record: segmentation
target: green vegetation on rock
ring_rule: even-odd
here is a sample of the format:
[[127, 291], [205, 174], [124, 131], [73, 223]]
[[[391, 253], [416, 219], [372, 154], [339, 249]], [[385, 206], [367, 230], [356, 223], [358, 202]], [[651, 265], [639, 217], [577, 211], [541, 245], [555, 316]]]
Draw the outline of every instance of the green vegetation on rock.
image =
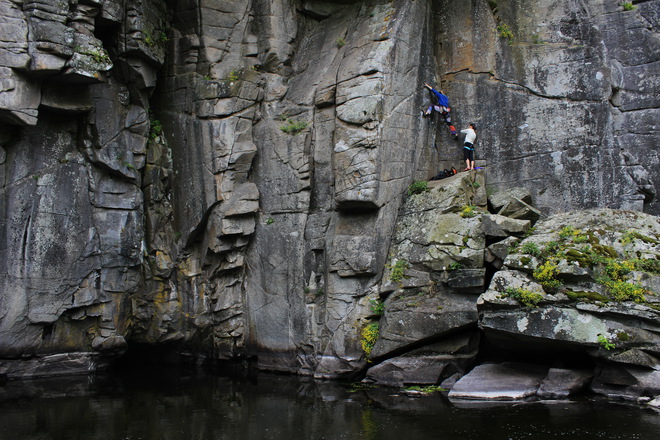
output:
[[507, 39], [509, 44], [511, 44], [514, 38], [514, 35], [510, 28], [507, 24], [503, 23], [502, 23], [497, 26], [498, 37]]
[[366, 356], [370, 357], [373, 348], [379, 336], [379, 322], [375, 321], [372, 321], [365, 326], [362, 331], [362, 339], [360, 340], [361, 346]]
[[154, 140], [159, 136], [162, 134], [162, 126], [160, 121], [155, 119], [150, 121], [150, 133], [149, 135], [150, 139]]
[[616, 345], [608, 340], [605, 336], [604, 336], [600, 334], [597, 337], [599, 343], [601, 347], [609, 351], [617, 347], [616, 346]]
[[540, 293], [527, 290], [519, 288], [507, 288], [504, 293], [507, 297], [514, 299], [523, 305], [532, 308], [537, 307], [539, 302], [543, 299], [543, 295]]
[[465, 205], [462, 209], [460, 216], [463, 218], [472, 218], [476, 216], [477, 215], [476, 211], [476, 207], [472, 205]]
[[541, 251], [537, 244], [537, 243], [530, 241], [525, 243], [524, 243], [521, 248], [521, 252], [532, 255], [537, 257], [541, 255]]
[[419, 392], [425, 394], [431, 394], [431, 393], [447, 391], [447, 390], [438, 385], [434, 385], [422, 386], [414, 385], [408, 387], [404, 389], [404, 391], [413, 392]]
[[408, 191], [408, 195], [410, 196], [416, 194], [420, 194], [424, 192], [428, 191], [428, 182], [426, 181], [416, 181], [409, 186]]
[[375, 315], [381, 316], [384, 314], [385, 306], [384, 302], [379, 298], [375, 299], [371, 299], [369, 300], [371, 307], [371, 309], [372, 313], [377, 314]]
[[390, 274], [389, 277], [390, 281], [397, 283], [401, 281], [404, 277], [405, 270], [408, 268], [408, 262], [402, 259], [398, 259], [393, 265], [388, 266], [390, 270]]
[[[601, 302], [612, 300], [620, 302], [625, 301], [646, 302], [646, 294], [653, 294], [643, 287], [632, 282], [629, 278], [633, 272], [643, 272], [654, 275], [660, 274], [660, 260], [651, 258], [639, 258], [640, 252], [635, 253], [635, 259], [620, 255], [614, 247], [601, 243], [599, 238], [607, 233], [603, 230], [583, 230], [570, 226], [564, 226], [558, 233], [559, 240], [547, 242], [541, 251], [537, 243], [529, 241], [525, 242], [514, 251], [538, 257], [539, 261], [533, 272], [534, 279], [550, 294], [560, 291], [573, 300], [589, 300]], [[574, 291], [561, 288], [563, 284], [560, 266], [563, 261], [574, 264], [591, 272], [591, 278], [604, 289], [602, 293], [590, 291]], [[621, 237], [618, 241], [625, 245], [636, 242], [642, 245], [656, 245], [660, 241], [635, 231], [620, 231]], [[518, 259], [525, 266], [532, 263], [532, 259], [524, 256]], [[623, 251], [627, 255], [631, 252]]]
[[303, 131], [309, 124], [305, 121], [299, 120], [287, 119], [287, 124], [280, 127], [280, 130], [287, 134], [296, 135]]
[[558, 272], [557, 268], [557, 264], [552, 261], [554, 260], [547, 260], [540, 264], [534, 271], [533, 276], [543, 287], [545, 291], [552, 293], [556, 291], [561, 285], [561, 281], [557, 279]]

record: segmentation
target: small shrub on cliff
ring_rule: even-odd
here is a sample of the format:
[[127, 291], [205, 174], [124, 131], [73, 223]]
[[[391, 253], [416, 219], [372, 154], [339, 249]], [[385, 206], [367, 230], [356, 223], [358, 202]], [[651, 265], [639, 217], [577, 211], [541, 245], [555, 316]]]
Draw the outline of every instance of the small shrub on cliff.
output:
[[453, 271], [462, 269], [463, 265], [459, 262], [454, 261], [450, 263], [448, 269], [449, 271]]
[[660, 260], [644, 259], [635, 259], [629, 260], [634, 266], [634, 270], [642, 271], [651, 274], [656, 275], [660, 275]]
[[537, 256], [537, 257], [541, 255], [541, 251], [536, 242], [527, 242], [522, 245], [521, 250], [523, 253], [528, 254], [533, 256]]
[[621, 5], [625, 11], [630, 11], [636, 9], [636, 5], [635, 7], [632, 2], [622, 2]]
[[385, 306], [384, 302], [379, 298], [375, 299], [371, 299], [369, 300], [371, 307], [371, 309], [372, 313], [377, 314], [375, 315], [381, 316], [384, 314]]
[[462, 218], [472, 218], [476, 216], [477, 215], [476, 210], [475, 212], [476, 207], [472, 205], [467, 205], [463, 207], [461, 212], [460, 215]]
[[162, 126], [160, 121], [155, 119], [151, 121], [150, 133], [149, 135], [150, 139], [154, 140], [159, 136], [162, 134]]
[[408, 195], [410, 196], [416, 194], [420, 194], [424, 192], [428, 191], [428, 182], [426, 181], [416, 181], [409, 186], [408, 191]]
[[401, 281], [404, 277], [405, 270], [408, 268], [408, 262], [402, 259], [398, 259], [394, 264], [389, 266], [390, 274], [389, 278], [391, 281], [396, 283]]
[[511, 44], [514, 38], [514, 34], [513, 33], [507, 24], [503, 23], [497, 26], [497, 30], [499, 37], [504, 38], [508, 40], [509, 44]]
[[336, 42], [338, 47], [340, 48], [344, 46], [346, 43], [345, 39], [340, 37], [341, 38], [337, 38]]
[[227, 80], [232, 81], [236, 81], [240, 79], [240, 71], [238, 70], [232, 70], [227, 77]]
[[628, 273], [635, 269], [635, 265], [634, 262], [625, 260], [610, 260], [605, 267], [605, 272], [612, 280], [619, 281], [623, 281]]
[[599, 343], [601, 347], [609, 351], [610, 350], [614, 349], [616, 347], [614, 343], [610, 342], [606, 337], [601, 334], [598, 334], [597, 337]]
[[[571, 239], [576, 232], [576, 229], [574, 227], [570, 226], [565, 226], [560, 230], [559, 237], [564, 240]], [[577, 231], [578, 234], [580, 232], [578, 231]]]
[[306, 121], [299, 120], [287, 119], [287, 124], [280, 127], [280, 130], [287, 134], [296, 135], [303, 131], [303, 130], [307, 128], [308, 124]]
[[652, 238], [644, 235], [638, 232], [633, 230], [628, 231], [624, 232], [621, 239], [621, 243], [626, 244], [632, 243], [636, 240], [640, 240], [645, 243], [650, 244], [658, 244], [658, 240]]
[[379, 336], [379, 323], [376, 321], [372, 321], [364, 327], [361, 334], [362, 338], [360, 342], [363, 350], [366, 356], [369, 357], [376, 342]]

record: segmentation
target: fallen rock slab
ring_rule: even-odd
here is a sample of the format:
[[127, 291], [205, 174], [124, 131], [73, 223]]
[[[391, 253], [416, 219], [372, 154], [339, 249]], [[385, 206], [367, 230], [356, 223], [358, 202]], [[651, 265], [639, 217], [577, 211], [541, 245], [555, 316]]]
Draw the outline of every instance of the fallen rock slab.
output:
[[477, 366], [469, 373], [461, 378], [450, 391], [448, 397], [452, 399], [491, 400], [520, 400], [530, 397], [535, 396], [540, 385], [548, 372], [548, 368], [534, 365], [511, 363], [503, 364], [485, 364]]
[[581, 370], [573, 370], [554, 368], [550, 368], [546, 377], [541, 384], [537, 394], [540, 399], [564, 399], [586, 388], [593, 377], [593, 373]]

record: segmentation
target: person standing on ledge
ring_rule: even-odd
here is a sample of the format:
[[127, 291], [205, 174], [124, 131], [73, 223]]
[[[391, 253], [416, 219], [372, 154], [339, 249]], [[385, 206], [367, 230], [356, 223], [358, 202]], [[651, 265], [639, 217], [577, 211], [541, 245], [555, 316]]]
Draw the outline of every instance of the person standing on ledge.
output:
[[461, 130], [461, 133], [465, 133], [465, 138], [463, 150], [464, 154], [464, 158], [466, 162], [466, 167], [464, 171], [474, 170], [475, 161], [474, 160], [474, 142], [476, 138], [476, 127], [474, 123], [471, 123], [467, 129]]

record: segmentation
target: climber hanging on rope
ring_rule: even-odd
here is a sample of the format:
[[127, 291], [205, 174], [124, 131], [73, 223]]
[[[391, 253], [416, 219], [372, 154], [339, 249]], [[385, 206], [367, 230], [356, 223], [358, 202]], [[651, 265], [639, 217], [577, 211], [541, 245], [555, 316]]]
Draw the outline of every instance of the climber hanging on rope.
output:
[[425, 83], [425, 87], [429, 89], [437, 98], [438, 102], [437, 105], [431, 104], [425, 112], [424, 115], [427, 116], [432, 116], [432, 112], [435, 111], [439, 113], [443, 118], [445, 122], [448, 126], [452, 136], [456, 138], [458, 134], [455, 128], [451, 122], [450, 110], [448, 98], [442, 91], [439, 92], [433, 88], [429, 85]]

